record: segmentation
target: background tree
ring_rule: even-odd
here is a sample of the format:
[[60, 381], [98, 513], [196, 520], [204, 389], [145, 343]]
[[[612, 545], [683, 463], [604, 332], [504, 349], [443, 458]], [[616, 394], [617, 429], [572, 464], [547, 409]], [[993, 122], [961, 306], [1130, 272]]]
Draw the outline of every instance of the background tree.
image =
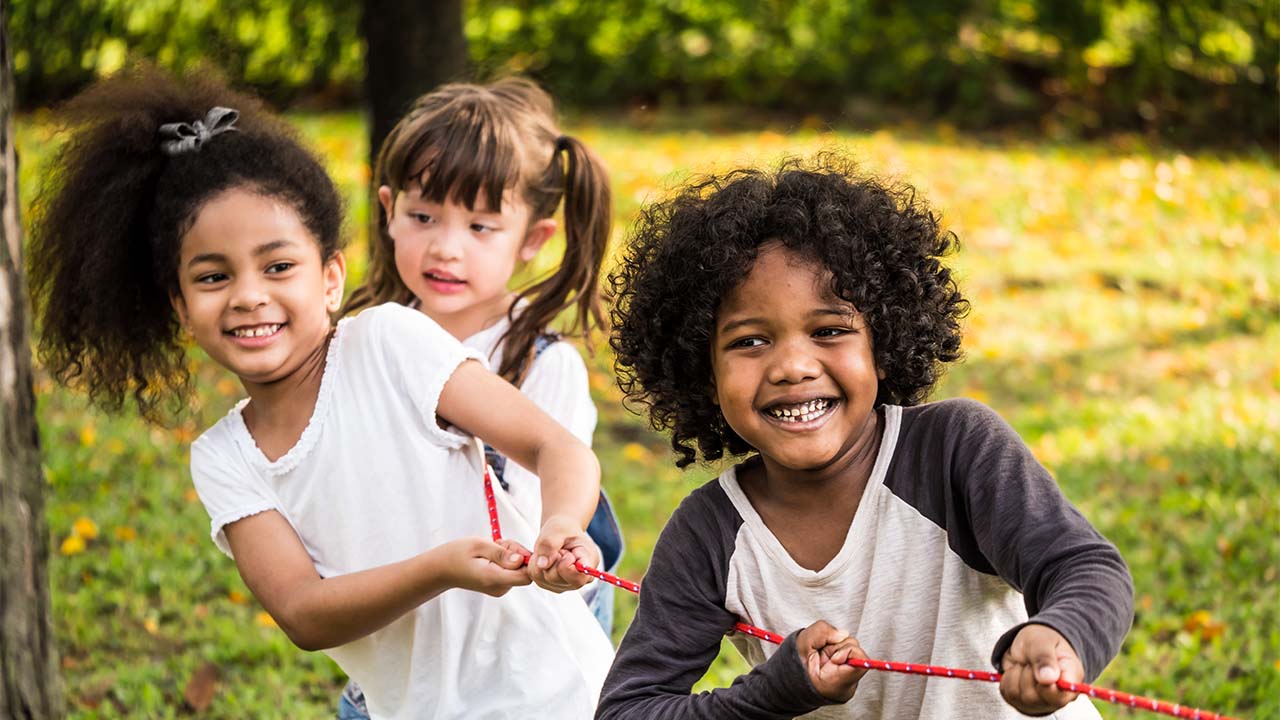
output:
[[383, 138], [415, 98], [441, 84], [467, 77], [467, 46], [464, 34], [462, 0], [441, 0], [425, 3], [414, 0], [364, 0], [361, 28], [366, 44], [365, 95], [370, 112], [370, 167]]
[[51, 621], [47, 563], [49, 546], [43, 500], [44, 484], [41, 470], [27, 323], [26, 288], [21, 275], [22, 239], [17, 196], [17, 167], [12, 119], [14, 101], [7, 19], [7, 2], [0, 2], [0, 717], [21, 720], [61, 716], [62, 705]]

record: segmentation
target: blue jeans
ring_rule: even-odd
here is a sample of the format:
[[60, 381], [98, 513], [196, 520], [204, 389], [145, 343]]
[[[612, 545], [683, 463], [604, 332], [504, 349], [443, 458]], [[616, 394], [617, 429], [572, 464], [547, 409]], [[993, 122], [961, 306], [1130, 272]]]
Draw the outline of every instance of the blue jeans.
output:
[[[616, 514], [602, 488], [598, 506], [587, 528], [588, 534], [600, 549], [603, 569], [607, 572], [614, 573], [624, 550], [624, 544]], [[592, 590], [586, 594], [585, 599], [595, 618], [611, 641], [613, 623], [615, 586], [598, 580], [590, 586]], [[339, 700], [337, 720], [370, 720], [363, 693], [357, 683], [349, 681]]]

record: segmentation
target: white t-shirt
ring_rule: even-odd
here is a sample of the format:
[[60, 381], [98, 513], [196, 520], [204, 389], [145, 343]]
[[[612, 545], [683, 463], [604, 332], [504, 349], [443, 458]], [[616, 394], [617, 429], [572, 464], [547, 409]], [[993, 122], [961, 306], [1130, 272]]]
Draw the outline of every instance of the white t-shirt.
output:
[[[239, 405], [192, 444], [191, 459], [194, 484], [211, 518], [214, 543], [230, 555], [223, 526], [262, 511], [277, 510], [294, 528], [323, 578], [394, 563], [458, 537], [490, 535], [482, 482], [483, 458], [476, 440], [439, 428], [435, 408], [445, 383], [461, 361], [478, 358], [422, 313], [389, 303], [340, 322], [330, 346], [314, 413], [296, 445], [276, 462], [267, 461], [246, 428]], [[530, 585], [516, 588], [500, 599], [456, 588], [441, 594], [386, 627], [359, 640], [325, 651], [363, 688], [372, 718], [591, 717], [613, 650], [578, 593], [555, 594]], [[504, 536], [532, 546], [539, 517], [528, 517], [502, 493], [496, 495]]]
[[[534, 359], [520, 387], [521, 392], [590, 448], [597, 421], [597, 410], [590, 396], [587, 368], [576, 348], [567, 341], [555, 341]], [[541, 489], [537, 475], [508, 458], [503, 475], [511, 497], [527, 518], [541, 519]], [[488, 359], [489, 367], [495, 370], [501, 366], [504, 356], [501, 341], [511, 325], [504, 315], [497, 323], [463, 340], [464, 346], [477, 352]]]

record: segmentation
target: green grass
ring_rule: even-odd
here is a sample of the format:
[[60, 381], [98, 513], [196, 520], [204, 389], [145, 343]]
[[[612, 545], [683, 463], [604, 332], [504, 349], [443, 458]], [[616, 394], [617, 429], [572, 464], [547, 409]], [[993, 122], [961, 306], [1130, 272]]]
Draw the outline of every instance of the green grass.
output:
[[[1064, 145], [1016, 139], [980, 142], [939, 129], [907, 133], [725, 132], [638, 126], [582, 118], [574, 128], [610, 165], [617, 200], [619, 241], [640, 204], [686, 174], [844, 143], [871, 171], [915, 182], [964, 242], [955, 263], [974, 308], [966, 334], [967, 361], [953, 368], [936, 395], [983, 399], [1010, 420], [1088, 518], [1120, 548], [1135, 575], [1138, 611], [1133, 630], [1099, 684], [1257, 719], [1280, 716], [1280, 355], [1280, 171], [1271, 156], [1182, 155], [1122, 138], [1103, 145]], [[40, 376], [37, 386], [49, 499], [55, 627], [73, 718], [184, 716], [183, 693], [196, 669], [211, 663], [219, 679], [207, 717], [330, 717], [343, 676], [323, 655], [295, 650], [248, 595], [233, 566], [208, 540], [208, 519], [191, 489], [186, 467], [189, 441], [233, 403], [241, 391], [226, 375], [197, 358], [200, 398], [180, 427], [157, 430], [132, 417], [108, 418]], [[657, 534], [677, 502], [716, 470], [676, 471], [664, 439], [622, 408], [605, 347], [588, 362], [601, 419], [595, 442], [630, 545], [621, 574], [640, 579]], [[352, 203], [352, 275], [364, 272], [364, 128], [353, 114], [294, 118], [322, 151]], [[18, 127], [24, 198], [31, 198], [40, 159], [55, 141], [43, 117], [31, 117]], [[711, 669], [701, 687], [728, 684], [745, 666], [729, 649]], [[619, 637], [634, 610], [634, 597], [618, 595]], [[1100, 704], [1105, 718], [1146, 715]], [[553, 249], [532, 273], [554, 261]]]

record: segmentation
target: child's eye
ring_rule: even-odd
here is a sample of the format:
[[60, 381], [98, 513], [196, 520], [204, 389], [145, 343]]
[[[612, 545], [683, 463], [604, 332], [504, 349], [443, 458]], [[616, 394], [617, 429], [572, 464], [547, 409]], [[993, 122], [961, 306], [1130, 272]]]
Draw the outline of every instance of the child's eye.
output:
[[201, 284], [215, 284], [227, 280], [228, 276], [224, 273], [209, 273], [207, 274], [201, 275], [196, 278], [196, 283]]
[[817, 337], [827, 338], [840, 336], [854, 331], [849, 328], [835, 327], [821, 328], [812, 334]]
[[765, 342], [762, 338], [756, 337], [747, 337], [732, 341], [727, 347], [731, 349], [738, 348], [753, 348], [762, 346]]
[[267, 274], [276, 274], [284, 272], [295, 266], [295, 263], [291, 262], [279, 262], [269, 265], [266, 269]]
[[426, 213], [418, 212], [409, 212], [408, 214], [411, 219], [421, 224], [429, 224], [432, 220], [432, 216]]
[[495, 227], [478, 223], [473, 223], [471, 226], [471, 230], [478, 233], [491, 232], [495, 231], [497, 229]]

